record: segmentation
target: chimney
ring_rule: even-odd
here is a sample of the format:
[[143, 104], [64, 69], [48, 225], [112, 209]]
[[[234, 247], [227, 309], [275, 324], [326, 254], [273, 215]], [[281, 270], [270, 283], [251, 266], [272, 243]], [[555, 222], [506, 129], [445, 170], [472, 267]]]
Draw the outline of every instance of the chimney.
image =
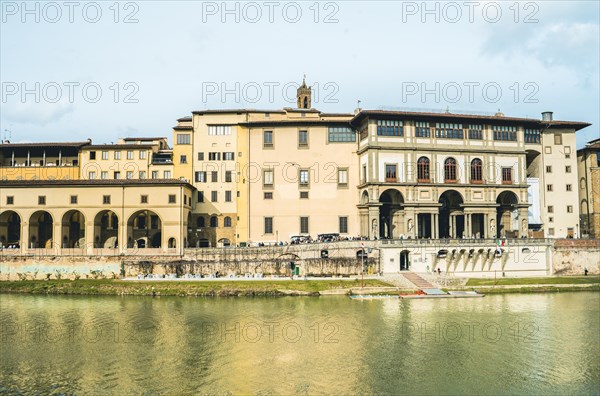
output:
[[552, 121], [553, 119], [553, 112], [549, 111], [544, 111], [546, 112], [542, 112], [542, 120], [545, 121]]

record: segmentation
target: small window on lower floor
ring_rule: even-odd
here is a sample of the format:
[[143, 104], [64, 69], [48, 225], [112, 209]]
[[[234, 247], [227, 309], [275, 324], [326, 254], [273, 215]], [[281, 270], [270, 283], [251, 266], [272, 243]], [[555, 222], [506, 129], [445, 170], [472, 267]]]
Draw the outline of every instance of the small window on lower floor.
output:
[[301, 191], [300, 194], [300, 199], [308, 199], [309, 197], [309, 192], [307, 191]]
[[300, 233], [303, 234], [308, 234], [309, 232], [309, 218], [307, 217], [300, 217]]
[[264, 199], [273, 199], [273, 193], [271, 192], [264, 192]]
[[44, 196], [38, 196], [38, 205], [45, 205], [46, 203], [46, 197]]
[[567, 207], [567, 213], [573, 213], [573, 206], [569, 205]]
[[144, 204], [148, 203], [148, 195], [141, 195], [141, 203]]
[[103, 198], [103, 204], [110, 204], [111, 202], [111, 196], [109, 195], [104, 195]]
[[344, 234], [348, 233], [348, 217], [344, 217], [339, 217], [339, 232], [340, 234]]
[[77, 204], [78, 202], [78, 197], [76, 195], [72, 195], [71, 197], [70, 195], [70, 203], [73, 204]]
[[273, 218], [271, 217], [265, 217], [264, 220], [264, 234], [272, 234], [273, 232]]
[[548, 235], [550, 236], [554, 236], [554, 228], [549, 228], [548, 231]]
[[7, 196], [6, 203], [8, 205], [13, 205], [14, 203], [14, 196]]
[[168, 197], [168, 201], [171, 205], [172, 204], [176, 203], [176, 195], [174, 194], [170, 194]]

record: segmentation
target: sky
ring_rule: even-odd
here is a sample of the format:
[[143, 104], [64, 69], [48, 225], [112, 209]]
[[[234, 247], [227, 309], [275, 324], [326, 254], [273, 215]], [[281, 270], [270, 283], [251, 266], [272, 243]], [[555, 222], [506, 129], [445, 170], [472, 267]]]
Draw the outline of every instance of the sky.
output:
[[313, 86], [313, 107], [325, 112], [353, 112], [358, 105], [364, 109], [409, 109], [493, 114], [499, 110], [508, 116], [540, 118], [543, 111], [553, 111], [555, 119], [588, 122], [594, 124], [578, 133], [578, 148], [600, 135], [600, 65], [600, 1], [479, 2], [366, 1], [304, 2], [270, 1], [248, 2], [153, 1], [117, 2], [41, 2], [1, 1], [0, 48], [0, 71], [1, 91], [0, 137], [16, 142], [39, 141], [82, 141], [91, 137], [94, 143], [109, 143], [126, 136], [171, 136], [177, 118], [190, 115], [193, 110], [236, 108], [275, 109], [294, 106], [295, 90], [305, 74], [307, 84]]

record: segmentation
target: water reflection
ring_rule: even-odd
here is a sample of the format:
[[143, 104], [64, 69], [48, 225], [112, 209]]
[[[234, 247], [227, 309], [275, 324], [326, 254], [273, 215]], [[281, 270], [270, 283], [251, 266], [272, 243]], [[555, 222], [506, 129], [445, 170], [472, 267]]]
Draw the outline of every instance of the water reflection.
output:
[[600, 294], [586, 293], [487, 296], [482, 299], [352, 301], [346, 297], [225, 299], [121, 297], [73, 297], [2, 295], [0, 301], [1, 356], [0, 361], [0, 392], [79, 393], [187, 393], [282, 394], [410, 394], [418, 393], [481, 394], [598, 393], [600, 373], [600, 343], [597, 333], [600, 322]]

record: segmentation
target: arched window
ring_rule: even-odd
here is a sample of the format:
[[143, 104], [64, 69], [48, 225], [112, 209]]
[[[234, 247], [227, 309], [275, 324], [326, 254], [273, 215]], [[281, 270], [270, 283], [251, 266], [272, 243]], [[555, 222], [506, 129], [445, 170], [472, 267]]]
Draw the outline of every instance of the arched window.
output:
[[457, 179], [456, 160], [453, 158], [447, 158], [444, 163], [444, 180], [447, 182], [455, 182]]
[[471, 165], [471, 182], [474, 183], [478, 183], [482, 182], [482, 161], [478, 158], [476, 158], [472, 160]]
[[422, 181], [429, 182], [430, 180], [430, 162], [428, 158], [426, 157], [422, 157], [420, 158], [419, 158], [417, 163], [418, 177], [418, 181]]
[[224, 220], [224, 227], [231, 227], [231, 218], [229, 217], [225, 217]]
[[205, 220], [204, 216], [199, 216], [197, 219], [197, 227], [205, 227]]
[[210, 227], [218, 227], [218, 220], [216, 216], [212, 216], [210, 219]]

